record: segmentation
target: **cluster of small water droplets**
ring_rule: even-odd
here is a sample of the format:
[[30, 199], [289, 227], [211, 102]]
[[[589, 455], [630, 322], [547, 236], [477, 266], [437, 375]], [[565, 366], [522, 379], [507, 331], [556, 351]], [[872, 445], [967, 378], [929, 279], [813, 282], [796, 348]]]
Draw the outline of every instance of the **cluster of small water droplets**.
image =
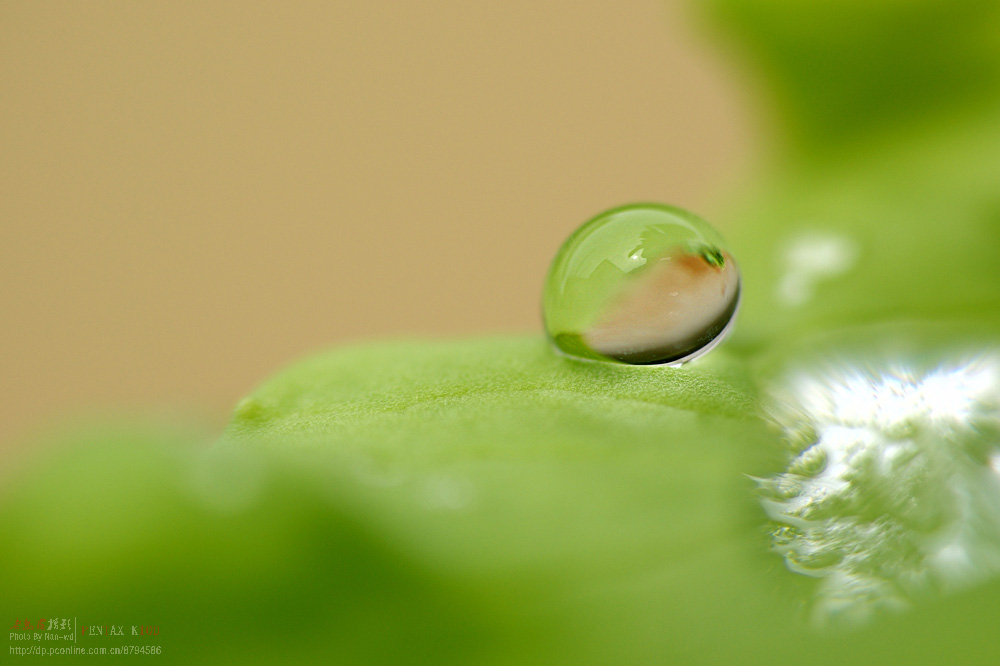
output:
[[795, 376], [777, 393], [773, 418], [782, 428], [791, 450], [786, 472], [758, 480], [764, 507], [772, 520], [771, 545], [793, 571], [821, 579], [813, 615], [818, 622], [861, 622], [880, 610], [905, 608], [918, 598], [939, 594], [1000, 573], [1000, 477], [996, 464], [1000, 457], [1000, 357], [981, 356], [966, 362], [949, 364], [921, 373], [901, 365], [889, 370], [833, 370], [820, 374]]

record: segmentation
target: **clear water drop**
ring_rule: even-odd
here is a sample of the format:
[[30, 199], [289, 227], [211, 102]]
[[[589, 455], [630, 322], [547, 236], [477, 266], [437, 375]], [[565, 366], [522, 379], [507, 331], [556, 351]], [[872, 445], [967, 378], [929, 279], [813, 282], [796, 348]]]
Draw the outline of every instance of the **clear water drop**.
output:
[[583, 358], [644, 365], [678, 365], [707, 352], [722, 340], [731, 328], [740, 301], [740, 280], [738, 268], [719, 234], [702, 219], [680, 208], [659, 204], [633, 204], [609, 210], [588, 221], [566, 240], [550, 266], [543, 294], [543, 307], [546, 332], [558, 350], [568, 355]]

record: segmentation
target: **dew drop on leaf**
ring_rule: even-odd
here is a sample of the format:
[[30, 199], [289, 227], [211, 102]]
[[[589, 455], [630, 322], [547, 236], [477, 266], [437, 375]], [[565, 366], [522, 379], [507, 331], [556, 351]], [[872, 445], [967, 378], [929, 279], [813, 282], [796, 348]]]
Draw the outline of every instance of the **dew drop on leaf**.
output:
[[719, 234], [705, 221], [683, 209], [659, 204], [633, 204], [609, 210], [588, 221], [568, 238], [558, 252], [549, 271], [543, 295], [544, 320], [548, 337], [560, 352], [574, 357], [644, 365], [678, 365], [705, 353], [721, 341], [731, 328], [740, 301], [740, 278], [737, 266]]

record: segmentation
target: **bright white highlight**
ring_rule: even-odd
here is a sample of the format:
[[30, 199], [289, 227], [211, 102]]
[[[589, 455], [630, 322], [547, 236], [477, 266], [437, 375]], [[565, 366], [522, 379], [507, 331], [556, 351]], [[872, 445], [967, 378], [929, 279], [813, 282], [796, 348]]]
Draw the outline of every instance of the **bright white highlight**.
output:
[[861, 621], [878, 610], [903, 608], [916, 596], [952, 589], [1000, 572], [1000, 358], [981, 356], [920, 372], [902, 365], [886, 370], [835, 369], [820, 375], [800, 375], [787, 382], [777, 399], [773, 417], [784, 430], [795, 451], [786, 473], [758, 481], [764, 494], [763, 505], [776, 524], [771, 543], [792, 570], [822, 579], [815, 611], [817, 621]]
[[960, 429], [972, 427], [977, 418], [990, 415], [998, 405], [1000, 390], [1000, 362], [995, 358], [981, 358], [963, 364], [944, 366], [918, 377], [902, 366], [880, 373], [862, 371], [832, 372], [820, 377], [801, 375], [791, 382], [791, 395], [786, 398], [786, 405], [796, 408], [812, 421], [884, 431], [911, 424]]

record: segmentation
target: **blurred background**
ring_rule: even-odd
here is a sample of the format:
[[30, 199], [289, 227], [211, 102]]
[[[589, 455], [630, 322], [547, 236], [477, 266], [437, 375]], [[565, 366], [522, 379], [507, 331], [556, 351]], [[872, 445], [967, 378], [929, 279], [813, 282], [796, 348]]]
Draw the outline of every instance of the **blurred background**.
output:
[[539, 330], [540, 287], [548, 262], [566, 235], [585, 219], [611, 206], [635, 200], [666, 200], [713, 218], [709, 201], [731, 181], [754, 150], [742, 96], [721, 56], [701, 42], [697, 22], [675, 0], [564, 0], [491, 3], [434, 0], [422, 2], [4, 3], [0, 6], [0, 253], [0, 452], [50, 418], [107, 409], [176, 409], [221, 427], [238, 399], [275, 368], [317, 347], [374, 338]]

